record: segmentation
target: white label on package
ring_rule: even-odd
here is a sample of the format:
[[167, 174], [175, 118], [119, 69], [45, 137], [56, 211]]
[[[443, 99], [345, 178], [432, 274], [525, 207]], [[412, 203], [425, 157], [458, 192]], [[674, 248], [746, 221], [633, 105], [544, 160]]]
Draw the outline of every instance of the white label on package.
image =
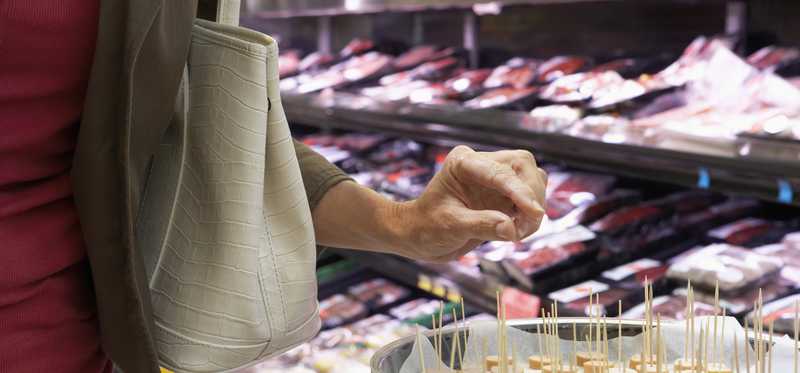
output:
[[563, 303], [569, 303], [576, 300], [587, 297], [592, 293], [596, 294], [602, 292], [609, 290], [609, 285], [592, 280], [590, 280], [571, 287], [556, 291], [549, 294], [550, 299]]
[[724, 240], [734, 232], [738, 230], [745, 229], [757, 226], [766, 223], [766, 221], [761, 219], [753, 218], [746, 218], [723, 226], [709, 231], [708, 236], [719, 239]]
[[620, 281], [632, 275], [641, 271], [657, 267], [662, 264], [658, 261], [645, 258], [603, 272], [601, 276], [614, 281]]
[[588, 241], [593, 239], [596, 237], [595, 233], [583, 226], [575, 226], [562, 232], [556, 233], [542, 237], [534, 241], [531, 246], [532, 249], [538, 249], [544, 247], [561, 247], [572, 243]]

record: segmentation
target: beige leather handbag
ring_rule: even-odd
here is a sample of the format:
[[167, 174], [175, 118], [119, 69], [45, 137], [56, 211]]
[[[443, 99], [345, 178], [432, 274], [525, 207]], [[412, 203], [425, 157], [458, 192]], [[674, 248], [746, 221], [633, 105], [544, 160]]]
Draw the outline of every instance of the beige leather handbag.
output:
[[[144, 256], [154, 314], [157, 347], [161, 365], [176, 372], [215, 372], [236, 370], [283, 352], [313, 337], [320, 328], [315, 277], [316, 248], [310, 211], [288, 126], [282, 107], [278, 87], [278, 50], [275, 40], [263, 34], [236, 26], [197, 20], [194, 26], [190, 54], [173, 123], [154, 160], [137, 227], [137, 243]], [[238, 19], [238, 1], [233, 1], [235, 16], [221, 14], [218, 19], [232, 21]]]

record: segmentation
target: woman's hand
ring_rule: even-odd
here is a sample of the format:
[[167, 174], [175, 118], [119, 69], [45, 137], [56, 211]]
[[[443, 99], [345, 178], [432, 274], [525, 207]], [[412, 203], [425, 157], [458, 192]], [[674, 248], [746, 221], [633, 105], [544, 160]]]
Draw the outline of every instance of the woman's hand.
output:
[[399, 203], [391, 201], [369, 189], [352, 182], [340, 183], [327, 192], [312, 213], [318, 245], [391, 253], [419, 260], [443, 262], [458, 258], [473, 249], [483, 241], [494, 240], [514, 241], [524, 238], [537, 230], [544, 215], [544, 197], [547, 178], [545, 172], [538, 167], [532, 154], [526, 151], [476, 152], [466, 146], [458, 146], [447, 156], [442, 170], [433, 179], [425, 191], [417, 200]]
[[548, 175], [537, 166], [534, 156], [528, 151], [514, 150], [491, 152], [476, 152], [465, 146], [459, 146], [452, 150], [445, 161], [442, 170], [435, 176], [422, 195], [416, 200], [408, 203], [403, 210], [408, 216], [400, 219], [408, 225], [409, 245], [404, 255], [418, 259], [439, 262], [453, 260], [472, 250], [484, 241], [494, 240], [517, 241], [535, 232], [539, 227], [544, 215], [545, 191]]

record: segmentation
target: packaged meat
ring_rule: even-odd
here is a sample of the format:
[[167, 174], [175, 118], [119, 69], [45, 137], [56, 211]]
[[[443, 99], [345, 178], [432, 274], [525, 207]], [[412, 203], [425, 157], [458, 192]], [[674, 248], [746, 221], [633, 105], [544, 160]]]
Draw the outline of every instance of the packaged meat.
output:
[[784, 242], [766, 245], [755, 248], [753, 251], [759, 254], [779, 258], [783, 260], [785, 265], [800, 270], [800, 245], [788, 243], [784, 238]]
[[444, 79], [455, 69], [460, 65], [460, 61], [456, 58], [452, 57], [446, 57], [438, 60], [424, 63], [411, 70], [404, 71], [382, 77], [379, 82], [381, 85], [386, 86], [417, 80], [427, 80], [432, 81]]
[[[753, 301], [757, 299], [760, 293], [765, 303], [775, 300], [790, 294], [795, 293], [798, 289], [798, 284], [795, 279], [791, 278], [791, 274], [787, 272], [785, 277], [783, 270], [780, 274], [773, 279], [757, 287], [751, 287], [744, 290], [739, 294], [722, 296], [719, 299], [719, 303], [722, 308], [726, 309], [729, 316], [741, 317], [753, 309]], [[701, 302], [709, 304], [714, 304], [714, 296], [713, 292], [705, 292], [695, 291], [695, 299]], [[686, 296], [686, 288], [680, 287], [673, 292], [673, 294]]]
[[357, 55], [365, 53], [369, 51], [374, 48], [374, 44], [371, 40], [365, 39], [361, 39], [357, 38], [350, 41], [340, 52], [340, 56], [343, 58], [348, 58]]
[[448, 102], [450, 98], [455, 97], [457, 93], [447, 88], [444, 84], [438, 83], [433, 83], [431, 84], [411, 91], [408, 97], [410, 102], [418, 104], [440, 104]]
[[[553, 292], [548, 295], [549, 300], [560, 302], [560, 313], [566, 316], [615, 316], [618, 311], [618, 303], [621, 299], [624, 305], [636, 301], [641, 295], [635, 294], [639, 291], [634, 291], [616, 288], [604, 283], [593, 280], [590, 280], [564, 289]], [[594, 304], [593, 308], [589, 308], [589, 297], [590, 293], [594, 296], [592, 300]], [[599, 296], [599, 304], [597, 301], [597, 296]]]
[[408, 99], [412, 92], [428, 87], [433, 83], [417, 80], [419, 81], [405, 81], [390, 85], [382, 85], [363, 88], [360, 92], [363, 95], [377, 100], [386, 101], [399, 101]]
[[[763, 305], [762, 313], [764, 325], [774, 324], [774, 333], [782, 333], [794, 336], [794, 329], [796, 310], [796, 304], [800, 299], [800, 294], [795, 294]], [[754, 312], [750, 312], [747, 316], [750, 325], [754, 325], [756, 316]]]
[[[755, 218], [745, 218], [723, 226], [714, 229], [708, 232], [708, 236], [715, 241], [727, 243], [732, 245], [747, 246], [755, 241], [759, 241], [759, 237], [767, 234], [771, 231], [777, 228], [777, 225], [773, 222]], [[782, 236], [780, 237], [774, 237], [775, 241], [779, 240]]]
[[468, 99], [474, 97], [482, 91], [484, 82], [488, 78], [492, 71], [491, 69], [479, 69], [477, 70], [466, 70], [456, 74], [452, 77], [444, 82], [444, 86], [457, 94], [459, 99]]
[[320, 317], [322, 321], [322, 327], [326, 329], [337, 327], [351, 322], [364, 317], [368, 312], [367, 308], [364, 304], [346, 296], [341, 294], [337, 294], [321, 301], [319, 305], [320, 309]]
[[603, 272], [601, 276], [603, 280], [615, 284], [620, 287], [625, 288], [633, 288], [638, 289], [643, 288], [645, 279], [653, 283], [658, 281], [666, 275], [667, 266], [660, 261], [648, 258], [644, 258], [611, 269]]
[[589, 226], [593, 231], [609, 235], [622, 235], [626, 233], [631, 233], [639, 227], [643, 225], [656, 221], [668, 215], [669, 211], [666, 208], [654, 206], [645, 202], [645, 203], [623, 208], [609, 214]]
[[371, 309], [378, 309], [397, 302], [407, 297], [411, 292], [407, 289], [382, 278], [377, 278], [353, 286], [348, 289], [348, 293], [357, 300], [365, 304]]
[[524, 292], [512, 287], [504, 287], [500, 294], [500, 301], [505, 306], [507, 319], [528, 319], [538, 317], [541, 304], [541, 300], [537, 296]]
[[549, 84], [542, 92], [540, 97], [546, 100], [558, 103], [577, 103], [591, 99], [604, 88], [614, 87], [614, 92], [618, 92], [621, 88], [620, 86], [625, 80], [617, 73], [613, 71], [606, 71], [602, 72], [590, 72], [567, 75], [556, 79]]
[[438, 47], [429, 45], [421, 45], [413, 48], [395, 58], [392, 64], [395, 70], [401, 71], [413, 68], [423, 63], [439, 59], [450, 56], [456, 52], [451, 48], [442, 49]]
[[747, 58], [747, 62], [760, 70], [776, 70], [791, 61], [800, 58], [800, 50], [796, 48], [785, 48], [773, 46], [768, 46], [756, 51]]
[[538, 131], [547, 132], [560, 132], [572, 125], [582, 117], [582, 110], [566, 105], [548, 105], [546, 106], [540, 106], [533, 109], [529, 112], [531, 120], [521, 124], [526, 128]]
[[559, 56], [549, 59], [538, 66], [536, 77], [538, 83], [548, 83], [564, 76], [576, 73], [587, 66], [589, 62], [586, 58], [573, 56]]
[[490, 90], [472, 99], [465, 102], [464, 106], [471, 109], [480, 109], [497, 108], [509, 106], [533, 100], [538, 89], [533, 87], [520, 88], [505, 87]]
[[536, 69], [538, 65], [537, 61], [528, 59], [516, 58], [509, 61], [505, 64], [493, 69], [491, 73], [484, 82], [484, 88], [489, 89], [499, 88], [503, 87], [524, 88], [532, 84], [536, 76]]
[[503, 266], [510, 276], [516, 280], [527, 289], [533, 289], [536, 280], [544, 276], [583, 258], [587, 258], [595, 248], [591, 241], [595, 239], [595, 234], [582, 226], [576, 226], [561, 232], [537, 238], [529, 242], [529, 246], [524, 250], [516, 250], [510, 253], [503, 261]]
[[690, 280], [699, 289], [713, 290], [718, 281], [720, 291], [729, 294], [735, 294], [749, 287], [755, 287], [768, 280], [780, 270], [785, 265], [781, 259], [762, 255], [743, 248], [726, 244], [713, 244], [691, 253], [671, 265], [667, 274], [668, 278], [679, 283], [685, 283]]
[[427, 167], [415, 167], [413, 168], [405, 168], [395, 172], [385, 175], [384, 179], [380, 185], [380, 189], [393, 194], [402, 200], [414, 199], [420, 196], [425, 189], [433, 174], [432, 170]]
[[314, 92], [329, 88], [335, 89], [346, 85], [374, 79], [388, 71], [392, 59], [387, 55], [376, 52], [370, 52], [359, 56], [355, 56], [345, 61], [335, 65], [323, 72], [315, 75], [301, 84], [297, 88], [297, 92], [302, 94]]
[[[686, 310], [687, 308], [687, 298], [682, 295], [669, 295], [665, 296], [657, 296], [652, 301], [652, 317], [656, 318], [659, 314], [663, 320], [685, 320], [687, 316]], [[714, 316], [714, 307], [712, 305], [695, 300], [694, 305], [694, 316]], [[633, 307], [622, 314], [623, 318], [628, 319], [643, 319], [645, 316], [645, 304], [643, 303]]]
[[282, 79], [287, 77], [298, 73], [300, 65], [300, 51], [296, 50], [287, 50], [280, 53], [278, 61], [279, 71], [279, 77]]
[[313, 52], [305, 57], [301, 60], [298, 66], [298, 70], [302, 72], [318, 70], [329, 65], [335, 61], [335, 58], [331, 54], [320, 52]]
[[[438, 314], [441, 305], [441, 301], [423, 298], [419, 298], [402, 304], [389, 310], [390, 315], [400, 320], [410, 321], [434, 314]], [[447, 317], [448, 321], [451, 317]], [[426, 322], [431, 323], [427, 319]]]
[[609, 194], [599, 196], [589, 202], [580, 204], [556, 220], [556, 224], [564, 228], [579, 225], [587, 225], [592, 223], [601, 218], [607, 214], [624, 206], [632, 205], [641, 201], [642, 196], [638, 191], [623, 189], [612, 190]]
[[369, 161], [379, 165], [385, 165], [392, 162], [409, 159], [419, 159], [423, 153], [424, 149], [422, 145], [416, 141], [399, 139], [381, 145], [366, 157]]
[[754, 213], [759, 209], [760, 203], [754, 199], [740, 198], [733, 198], [725, 202], [713, 206], [703, 211], [697, 212], [683, 216], [677, 223], [679, 230], [697, 234], [706, 232], [713, 228], [736, 220]]
[[579, 206], [588, 204], [607, 194], [616, 181], [615, 177], [607, 175], [574, 172], [576, 173], [568, 173], [563, 176], [557, 175], [549, 175], [546, 213], [550, 219], [557, 219], [561, 218], [574, 209]]

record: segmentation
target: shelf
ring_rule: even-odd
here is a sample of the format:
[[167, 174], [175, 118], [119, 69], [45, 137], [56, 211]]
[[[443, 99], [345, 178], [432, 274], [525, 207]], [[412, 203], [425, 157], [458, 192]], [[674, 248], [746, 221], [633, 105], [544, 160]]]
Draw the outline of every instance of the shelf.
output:
[[482, 9], [487, 9], [491, 14], [493, 9], [516, 5], [527, 5], [531, 6], [540, 5], [597, 2], [614, 2], [623, 0], [497, 0], [493, 1], [479, 0], [332, 0], [321, 1], [301, 0], [286, 1], [266, 0], [249, 0], [247, 4], [248, 14], [264, 19], [303, 17], [333, 16], [353, 14], [371, 14], [389, 12], [412, 12], [442, 10], [474, 9], [480, 13]]
[[[535, 6], [559, 4], [590, 3], [604, 2], [608, 3], [626, 1], [624, 0], [496, 0], [492, 1], [482, 0], [323, 0], [246, 0], [245, 13], [249, 16], [264, 19], [276, 19], [300, 17], [316, 17], [365, 14], [412, 12], [449, 10], [464, 10], [471, 9], [478, 14], [495, 14], [504, 7], [513, 6]], [[702, 2], [701, 0], [671, 0], [672, 2], [690, 4]], [[745, 0], [712, 0], [720, 3], [735, 2], [741, 2]], [[657, 2], [657, 0], [646, 0], [652, 2]]]
[[767, 201], [800, 205], [800, 200], [793, 191], [800, 190], [800, 169], [797, 162], [725, 157], [633, 145], [606, 143], [554, 133], [539, 132], [531, 129], [531, 118], [524, 112], [493, 110], [471, 111], [456, 107], [445, 108], [398, 103], [382, 103], [349, 93], [338, 92], [318, 95], [284, 95], [283, 104], [290, 122], [314, 127], [383, 132], [427, 142], [435, 141], [467, 142], [493, 146], [531, 150], [538, 158], [582, 169], [674, 184], [687, 187], [709, 189], [728, 194], [751, 196]]

